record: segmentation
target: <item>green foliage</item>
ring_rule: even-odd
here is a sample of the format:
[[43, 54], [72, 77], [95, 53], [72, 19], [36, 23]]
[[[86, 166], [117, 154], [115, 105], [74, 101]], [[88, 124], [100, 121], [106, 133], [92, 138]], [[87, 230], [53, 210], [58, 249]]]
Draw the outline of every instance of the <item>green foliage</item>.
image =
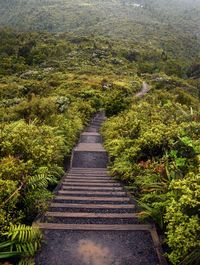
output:
[[[195, 1], [182, 0], [181, 4], [173, 0], [167, 6], [164, 0], [143, 1], [143, 6], [136, 7], [132, 1], [72, 1], [64, 1], [61, 6], [58, 1], [35, 1], [8, 1], [0, 0], [0, 24], [27, 28], [27, 32], [0, 29], [0, 136], [0, 235], [5, 237], [4, 233], [16, 234], [15, 242], [11, 244], [16, 255], [16, 243], [19, 251], [31, 252], [33, 241], [29, 242], [29, 228], [23, 227], [23, 223], [30, 224], [36, 215], [47, 208], [47, 200], [52, 197], [52, 191], [63, 173], [63, 159], [69, 156], [79, 134], [96, 111], [104, 109], [109, 118], [103, 129], [105, 144], [111, 159], [110, 170], [113, 176], [124, 182], [138, 199], [143, 209], [141, 216], [145, 218], [152, 218], [166, 234], [166, 241], [169, 247], [168, 257], [174, 265], [181, 261], [188, 265], [190, 260], [195, 263], [198, 257], [199, 239], [197, 235], [199, 231], [197, 206], [198, 196], [198, 187], [195, 182], [198, 175], [200, 145], [199, 140], [200, 129], [199, 122], [199, 38], [199, 4]], [[142, 99], [133, 96], [142, 89], [142, 82], [148, 82], [151, 91]], [[42, 29], [63, 32], [66, 27], [68, 33], [55, 33], [41, 32]], [[32, 264], [32, 259], [26, 256], [20, 264]], [[32, 29], [40, 30], [40, 32], [30, 32], [30, 24]], [[183, 229], [179, 237], [179, 223]], [[115, 28], [116, 17], [120, 18]], [[23, 242], [19, 240], [20, 236], [25, 237]], [[189, 242], [188, 237], [193, 238], [193, 242]], [[49, 8], [55, 11], [49, 12]]]
[[[88, 1], [74, 0], [72, 5], [71, 1], [67, 0], [62, 2], [57, 1], [35, 0], [29, 0], [29, 2], [22, 0], [16, 0], [14, 6], [12, 0], [5, 1], [1, 0], [1, 5], [0, 22], [2, 26], [10, 27], [14, 27], [18, 29], [39, 31], [64, 32], [76, 33], [77, 36], [72, 36], [71, 41], [76, 44], [82, 44], [87, 41], [87, 36], [94, 34], [98, 36], [109, 36], [110, 49], [112, 46], [112, 39], [117, 39], [126, 40], [132, 39], [136, 43], [140, 42], [141, 46], [147, 44], [147, 47], [155, 46], [159, 52], [159, 56], [165, 64], [169, 65], [170, 72], [174, 73], [180, 64], [177, 59], [187, 55], [188, 59], [195, 57], [198, 52], [199, 34], [199, 14], [200, 6], [198, 1], [194, 0], [170, 0], [169, 5], [163, 0], [156, 0], [150, 1], [148, 0], [138, 1], [143, 4], [136, 6], [134, 1], [108, 0], [101, 1], [96, 0]], [[64, 54], [65, 43], [61, 42], [56, 45], [51, 45], [47, 42], [40, 44], [40, 49], [36, 44], [38, 37], [34, 32], [28, 40], [24, 40], [18, 52], [19, 58], [25, 58], [26, 62], [30, 64], [35, 63], [40, 64], [44, 62], [48, 56], [49, 51], [57, 56], [66, 56], [70, 51], [70, 46], [68, 46]], [[1, 50], [7, 54], [12, 55], [16, 53], [16, 45], [20, 39], [20, 34], [13, 44], [8, 37]], [[145, 60], [155, 60], [158, 56], [150, 52], [143, 58], [143, 69], [148, 72], [153, 68], [159, 70], [159, 66], [148, 63], [144, 65]], [[128, 61], [133, 62], [140, 59], [137, 48], [133, 47], [130, 51], [125, 50], [122, 54]], [[93, 56], [98, 59], [105, 55], [101, 51], [97, 50]], [[171, 61], [169, 57], [169, 53], [175, 60]], [[4, 37], [4, 32], [0, 37]], [[119, 61], [115, 59], [115, 63]], [[119, 26], [115, 27], [116, 23]], [[129, 47], [126, 44], [125, 48]]]
[[0, 259], [4, 259], [14, 257], [22, 257], [22, 258], [18, 264], [25, 264], [27, 265], [34, 264], [33, 260], [30, 258], [33, 256], [40, 246], [40, 244], [42, 237], [41, 232], [35, 227], [31, 227], [23, 225], [19, 225], [17, 226], [11, 225], [9, 229], [5, 234], [4, 232], [4, 237], [6, 237], [8, 241], [1, 242], [0, 245], [1, 252], [0, 255]]
[[126, 183], [130, 190], [138, 199], [140, 205], [143, 209], [140, 215], [143, 218], [153, 219], [166, 234], [166, 242], [169, 247], [168, 258], [172, 264], [192, 264], [191, 259], [196, 263], [198, 256], [195, 251], [199, 249], [200, 241], [199, 235], [200, 230], [199, 219], [199, 163], [200, 143], [198, 135], [200, 129], [198, 100], [184, 91], [183, 93], [185, 98], [193, 100], [188, 100], [175, 96], [177, 92], [172, 89], [167, 88], [168, 92], [164, 90], [158, 92], [156, 86], [150, 94], [140, 100], [136, 99], [130, 109], [126, 110], [118, 115], [107, 120], [102, 130], [105, 141], [105, 146], [109, 153], [111, 158], [110, 171], [112, 175]]
[[17, 105], [14, 110], [17, 114], [19, 117], [23, 118], [27, 121], [31, 121], [32, 120], [37, 119], [41, 121], [45, 120], [53, 115], [57, 111], [55, 101], [57, 100], [54, 98], [41, 98], [33, 96], [32, 97], [32, 98], [27, 101], [24, 101]]
[[[32, 233], [22, 224], [31, 224], [37, 214], [46, 210], [48, 200], [52, 198], [52, 191], [64, 173], [63, 166], [64, 159], [68, 158], [75, 143], [80, 133], [95, 112], [103, 106], [103, 98], [101, 94], [101, 87], [98, 87], [99, 79], [96, 75], [91, 82], [89, 77], [84, 78], [84, 73], [79, 79], [79, 74], [63, 71], [66, 66], [59, 56], [63, 57], [66, 52], [72, 51], [65, 36], [60, 38], [55, 48], [56, 39], [53, 35], [28, 33], [11, 34], [7, 31], [0, 30], [2, 38], [0, 49], [5, 51], [4, 46], [8, 43], [14, 49], [6, 49], [6, 52], [0, 52], [1, 61], [0, 66], [0, 115], [1, 122], [0, 129], [0, 226], [0, 236], [3, 241], [10, 231], [10, 236], [13, 232], [18, 237], [26, 236], [23, 242], [16, 239], [12, 246], [12, 251], [5, 249], [4, 253], [7, 258], [15, 255], [19, 252], [34, 252], [35, 241], [30, 241], [27, 233]], [[32, 264], [32, 259], [26, 256], [20, 262], [24, 264]], [[74, 57], [72, 65], [78, 59]], [[79, 48], [74, 45], [75, 50]], [[26, 69], [22, 68], [26, 64]]]
[[2, 139], [0, 145], [0, 152], [2, 156], [7, 156], [12, 155], [21, 159], [26, 162], [31, 161], [38, 166], [42, 166], [46, 164], [51, 163], [61, 162], [63, 157], [64, 152], [63, 147], [64, 146], [62, 137], [56, 135], [53, 128], [45, 125], [39, 126], [33, 123], [28, 124], [21, 120], [16, 122], [6, 125], [1, 132]]
[[20, 253], [16, 251], [9, 251], [7, 250], [8, 248], [13, 246], [14, 243], [10, 241], [4, 241], [6, 242], [1, 242], [0, 245], [0, 251], [1, 249], [0, 256], [0, 260], [2, 259], [14, 257], [20, 255]]
[[20, 225], [16, 226], [11, 225], [8, 231], [4, 235], [12, 242], [14, 242], [14, 248], [18, 253], [22, 253], [22, 255], [29, 256], [33, 256], [34, 254], [37, 250], [40, 245], [40, 241], [42, 237], [41, 233], [37, 228], [33, 227], [29, 227], [24, 225]]
[[191, 173], [184, 177], [186, 178], [180, 180], [172, 181], [168, 189], [173, 191], [173, 195], [166, 209], [166, 213], [165, 218], [167, 225], [167, 242], [169, 246], [173, 251], [169, 255], [170, 260], [175, 264], [181, 260], [183, 256], [186, 256], [191, 250], [196, 249], [200, 246], [200, 237], [199, 239], [200, 229], [199, 222], [198, 211], [200, 204], [200, 174]]
[[181, 265], [198, 265], [200, 258], [200, 249], [198, 248], [197, 248], [193, 250], [190, 254], [186, 256], [180, 264]]

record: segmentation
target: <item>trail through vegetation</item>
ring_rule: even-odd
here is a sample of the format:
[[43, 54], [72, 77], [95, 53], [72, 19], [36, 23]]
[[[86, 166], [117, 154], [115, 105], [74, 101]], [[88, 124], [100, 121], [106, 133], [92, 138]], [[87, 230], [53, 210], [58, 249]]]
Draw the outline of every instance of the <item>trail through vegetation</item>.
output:
[[[52, 198], [52, 192], [61, 178], [72, 150], [80, 134], [96, 112], [104, 109], [109, 120], [104, 125], [102, 131], [105, 141], [105, 146], [110, 156], [110, 173], [126, 185], [137, 199], [144, 210], [141, 218], [153, 219], [159, 230], [168, 259], [173, 265], [199, 264], [200, 242], [199, 208], [200, 146], [199, 137], [200, 133], [199, 100], [200, 96], [199, 1], [191, 0], [170, 0], [167, 5], [165, 0], [120, 1], [46, 1], [0, 0], [0, 150], [0, 258], [13, 264], [24, 262], [32, 262], [31, 258], [40, 245], [41, 233], [30, 227], [36, 215], [43, 213], [48, 205], [48, 200]], [[144, 96], [135, 97], [141, 90], [142, 84], [148, 84], [149, 90]]]

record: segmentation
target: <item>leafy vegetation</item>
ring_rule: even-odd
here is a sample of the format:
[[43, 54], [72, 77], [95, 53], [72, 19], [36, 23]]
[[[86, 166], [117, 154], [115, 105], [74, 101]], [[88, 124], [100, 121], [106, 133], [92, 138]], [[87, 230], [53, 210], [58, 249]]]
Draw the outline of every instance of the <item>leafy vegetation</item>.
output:
[[189, 59], [198, 53], [200, 25], [199, 10], [200, 12], [200, 3], [196, 0], [169, 0], [167, 5], [165, 0], [106, 0], [102, 1], [94, 0], [73, 0], [73, 2], [69, 0], [27, 0], [0, 0], [0, 25], [14, 27], [21, 30], [45, 30], [53, 32], [67, 32], [74, 33], [79, 36], [108, 36], [109, 38], [130, 40], [138, 43], [142, 45], [146, 43], [150, 46], [155, 46], [162, 49], [176, 58], [180, 58], [180, 55], [187, 56]]
[[[1, 120], [0, 131], [1, 138], [0, 145], [0, 235], [9, 257], [16, 255], [20, 256], [22, 251], [26, 252], [26, 248], [21, 240], [11, 244], [9, 240], [16, 236], [16, 232], [13, 227], [28, 231], [29, 227], [19, 228], [21, 224], [30, 225], [37, 214], [41, 213], [47, 208], [47, 202], [52, 196], [52, 191], [64, 173], [63, 169], [64, 163], [69, 157], [72, 149], [80, 133], [91, 117], [102, 105], [101, 99], [98, 95], [100, 90], [88, 84], [90, 82], [83, 76], [76, 80], [76, 73], [63, 70], [65, 66], [59, 64], [64, 52], [69, 50], [70, 44], [63, 38], [60, 52], [55, 52], [53, 42], [60, 43], [50, 34], [15, 33], [4, 29], [1, 33], [2, 39], [1, 45], [0, 88], [0, 116]], [[43, 56], [45, 39], [49, 41], [45, 58], [34, 60]], [[33, 48], [32, 43], [34, 38], [38, 38], [38, 47]], [[14, 53], [7, 53], [6, 45], [11, 45]], [[39, 50], [31, 55], [31, 51], [25, 52], [27, 47]], [[28, 255], [35, 254], [29, 251], [23, 262], [29, 261]], [[26, 235], [24, 244], [30, 244]], [[33, 249], [31, 244], [26, 246], [29, 250]], [[41, 66], [45, 61], [48, 65]], [[57, 58], [56, 62], [52, 61]]]
[[198, 251], [200, 243], [199, 232], [200, 232], [199, 217], [199, 183], [200, 179], [199, 170], [199, 162], [200, 144], [199, 139], [200, 125], [199, 108], [195, 98], [188, 94], [188, 99], [192, 100], [188, 106], [187, 94], [184, 92], [184, 99], [180, 96], [183, 92], [178, 89], [170, 91], [163, 89], [158, 91], [153, 85], [151, 92], [142, 99], [134, 99], [131, 107], [118, 115], [108, 120], [103, 127], [103, 133], [105, 141], [105, 145], [111, 157], [110, 171], [113, 176], [126, 183], [133, 195], [137, 197], [142, 208], [141, 217], [146, 218], [152, 218], [166, 234], [166, 242], [169, 248], [168, 258], [173, 264], [177, 264], [194, 251]]
[[[200, 6], [197, 0], [170, 0], [167, 5], [165, 0], [143, 0], [139, 1], [119, 0], [115, 1], [77, 0], [73, 1], [0, 0], [0, 84], [0, 243], [1, 257], [5, 261], [9, 257], [20, 264], [33, 264], [31, 257], [39, 246], [41, 236], [37, 229], [30, 226], [36, 215], [41, 213], [46, 209], [48, 200], [52, 198], [52, 191], [63, 175], [64, 162], [68, 159], [80, 133], [96, 111], [104, 109], [109, 118], [102, 129], [106, 147], [111, 157], [110, 170], [112, 175], [127, 185], [142, 207], [141, 217], [155, 221], [165, 236], [164, 242], [171, 264], [198, 264], [200, 243], [199, 234], [199, 190], [200, 122], [199, 111], [200, 83], [199, 14]], [[142, 97], [135, 96], [141, 89], [143, 81], [148, 84], [150, 91]], [[9, 29], [4, 27], [11, 27], [16, 29]]]
[[2, 250], [5, 251], [0, 253], [0, 259], [2, 259], [19, 256], [22, 257], [21, 261], [18, 263], [21, 264], [27, 265], [34, 264], [34, 261], [29, 257], [34, 255], [38, 249], [40, 245], [41, 236], [42, 236], [40, 231], [36, 228], [29, 227], [24, 225], [19, 225], [17, 226], [11, 225], [9, 229], [5, 234], [8, 238], [9, 240], [0, 244], [0, 249], [4, 249]]

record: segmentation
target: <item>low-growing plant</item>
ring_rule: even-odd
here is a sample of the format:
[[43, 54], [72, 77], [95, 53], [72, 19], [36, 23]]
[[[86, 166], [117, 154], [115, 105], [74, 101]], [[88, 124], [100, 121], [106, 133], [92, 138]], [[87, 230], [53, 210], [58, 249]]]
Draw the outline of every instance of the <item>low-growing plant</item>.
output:
[[0, 260], [3, 259], [15, 257], [21, 258], [21, 259], [18, 264], [28, 264], [26, 265], [34, 264], [33, 259], [31, 259], [40, 246], [42, 235], [40, 231], [35, 227], [31, 227], [23, 225], [11, 225], [6, 233], [4, 233], [4, 237], [8, 241], [1, 242], [0, 245], [1, 252], [0, 255]]

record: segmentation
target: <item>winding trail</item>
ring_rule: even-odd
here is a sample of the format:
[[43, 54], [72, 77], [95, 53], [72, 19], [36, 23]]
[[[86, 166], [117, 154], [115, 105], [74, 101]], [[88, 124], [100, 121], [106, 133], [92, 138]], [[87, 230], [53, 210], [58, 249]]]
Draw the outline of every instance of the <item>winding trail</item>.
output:
[[102, 138], [98, 131], [105, 118], [103, 114], [97, 114], [91, 124], [81, 136], [78, 145], [74, 148], [71, 161], [71, 167], [64, 177], [48, 210], [36, 223], [44, 231], [44, 242], [41, 250], [35, 258], [36, 265], [159, 265], [165, 265], [167, 261], [161, 256], [162, 252], [155, 227], [151, 224], [146, 224], [139, 221], [137, 217], [138, 209], [137, 205], [127, 194], [122, 185], [111, 178], [106, 168], [108, 163], [108, 156], [102, 144]]
[[143, 82], [142, 86], [141, 91], [135, 94], [135, 97], [140, 97], [138, 98], [142, 97], [150, 91], [150, 89], [149, 85], [145, 82]]

